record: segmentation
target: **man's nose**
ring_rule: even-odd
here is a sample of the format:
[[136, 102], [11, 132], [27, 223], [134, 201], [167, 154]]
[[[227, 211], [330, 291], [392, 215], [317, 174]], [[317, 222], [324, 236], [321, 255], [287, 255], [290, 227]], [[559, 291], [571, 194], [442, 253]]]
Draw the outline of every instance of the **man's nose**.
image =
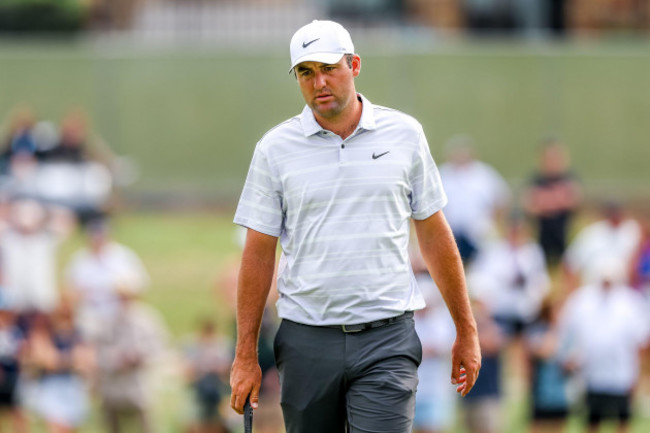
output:
[[316, 89], [320, 89], [326, 86], [326, 75], [320, 72], [316, 72], [314, 82], [314, 86]]

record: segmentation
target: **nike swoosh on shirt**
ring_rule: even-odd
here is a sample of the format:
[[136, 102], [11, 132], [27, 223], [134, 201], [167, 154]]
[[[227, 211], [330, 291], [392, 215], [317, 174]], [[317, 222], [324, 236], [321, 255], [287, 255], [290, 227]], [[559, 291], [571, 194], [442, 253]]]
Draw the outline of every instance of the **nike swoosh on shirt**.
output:
[[302, 45], [303, 48], [306, 48], [313, 43], [320, 39], [321, 38], [317, 38], [313, 40], [308, 42], [303, 42]]
[[388, 151], [384, 152], [380, 154], [376, 155], [374, 152], [372, 156], [373, 161], [375, 159], [377, 159], [389, 153], [391, 151]]

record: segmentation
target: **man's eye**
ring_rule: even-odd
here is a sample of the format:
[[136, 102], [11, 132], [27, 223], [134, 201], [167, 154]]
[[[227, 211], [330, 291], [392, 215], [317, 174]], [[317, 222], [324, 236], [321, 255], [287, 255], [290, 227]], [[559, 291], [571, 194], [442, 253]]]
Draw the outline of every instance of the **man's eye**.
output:
[[335, 70], [335, 67], [333, 66], [327, 66], [322, 69], [327, 72], [331, 72]]

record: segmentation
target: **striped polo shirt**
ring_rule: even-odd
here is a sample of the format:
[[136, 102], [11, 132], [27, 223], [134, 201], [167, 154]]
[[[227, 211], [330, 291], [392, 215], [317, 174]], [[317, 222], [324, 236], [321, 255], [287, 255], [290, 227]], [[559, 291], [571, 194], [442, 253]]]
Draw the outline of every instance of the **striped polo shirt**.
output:
[[413, 118], [398, 111], [375, 105], [359, 94], [363, 104], [362, 115], [356, 131], [344, 140], [319, 126], [308, 106], [298, 115], [273, 128], [258, 142], [234, 219], [235, 223], [262, 233], [280, 238], [282, 252], [278, 272], [278, 313], [280, 317], [308, 325], [349, 325], [383, 319], [424, 307], [424, 301], [415, 281], [408, 256], [411, 218], [425, 219], [441, 209], [447, 200], [421, 125]]

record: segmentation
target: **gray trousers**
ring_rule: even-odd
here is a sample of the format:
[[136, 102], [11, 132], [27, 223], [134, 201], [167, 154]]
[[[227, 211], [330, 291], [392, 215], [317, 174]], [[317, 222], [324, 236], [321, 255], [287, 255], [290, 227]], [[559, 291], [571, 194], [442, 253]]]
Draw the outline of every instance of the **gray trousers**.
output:
[[414, 318], [410, 317], [384, 326], [355, 333], [345, 333], [340, 329], [303, 325], [283, 319], [275, 339], [274, 348], [281, 386], [281, 403], [287, 433], [411, 433], [415, 407], [415, 395], [418, 382], [417, 368], [422, 359], [422, 347], [414, 328]]

